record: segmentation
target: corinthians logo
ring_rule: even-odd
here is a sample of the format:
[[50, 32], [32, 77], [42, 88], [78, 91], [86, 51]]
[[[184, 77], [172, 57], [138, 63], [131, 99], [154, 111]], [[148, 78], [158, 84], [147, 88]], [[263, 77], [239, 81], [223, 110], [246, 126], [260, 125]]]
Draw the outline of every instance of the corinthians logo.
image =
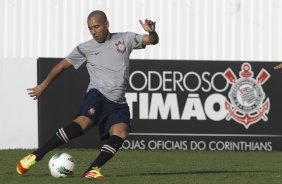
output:
[[254, 124], [261, 120], [267, 121], [268, 119], [266, 115], [269, 111], [270, 107], [270, 103], [269, 98], [265, 99], [266, 97], [262, 87], [263, 84], [269, 79], [270, 75], [265, 69], [262, 69], [256, 78], [256, 79], [253, 78], [253, 74], [251, 66], [248, 62], [241, 65], [241, 70], [239, 74], [240, 78], [238, 80], [234, 72], [229, 68], [224, 72], [224, 76], [227, 80], [232, 86], [228, 95], [230, 101], [226, 100], [225, 107], [228, 112], [226, 120], [234, 119], [233, 120], [245, 126], [246, 129], [248, 129], [250, 125]]
[[126, 48], [124, 44], [124, 41], [118, 41], [118, 42], [114, 44], [117, 46], [117, 50], [118, 52], [123, 54], [126, 50]]

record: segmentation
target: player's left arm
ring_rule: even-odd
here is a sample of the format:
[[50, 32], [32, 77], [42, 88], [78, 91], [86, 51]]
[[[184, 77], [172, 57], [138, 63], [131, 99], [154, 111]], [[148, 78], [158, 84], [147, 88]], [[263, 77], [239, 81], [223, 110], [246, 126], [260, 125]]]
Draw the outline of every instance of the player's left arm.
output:
[[157, 32], [156, 33], [155, 28], [156, 22], [154, 22], [150, 20], [145, 19], [145, 21], [139, 20], [140, 23], [143, 29], [149, 33], [150, 34], [147, 34], [143, 35], [142, 40], [142, 44], [143, 46], [150, 45], [154, 45], [158, 43], [159, 42], [159, 38]]

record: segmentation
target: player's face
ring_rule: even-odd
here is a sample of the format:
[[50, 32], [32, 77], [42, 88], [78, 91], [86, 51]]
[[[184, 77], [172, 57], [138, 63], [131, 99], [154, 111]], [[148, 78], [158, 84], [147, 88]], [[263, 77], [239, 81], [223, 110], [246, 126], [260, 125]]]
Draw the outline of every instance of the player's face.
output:
[[94, 16], [96, 17], [92, 17], [87, 21], [89, 30], [94, 39], [98, 42], [101, 43], [105, 42], [107, 38], [108, 33], [109, 33], [108, 29], [109, 25], [108, 21], [104, 21], [98, 16]]

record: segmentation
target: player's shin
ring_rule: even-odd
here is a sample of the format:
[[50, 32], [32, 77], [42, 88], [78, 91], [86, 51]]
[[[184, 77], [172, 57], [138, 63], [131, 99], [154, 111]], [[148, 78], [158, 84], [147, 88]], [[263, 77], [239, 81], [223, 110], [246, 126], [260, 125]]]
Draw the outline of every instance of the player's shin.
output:
[[53, 149], [70, 141], [70, 140], [83, 134], [83, 131], [80, 125], [74, 122], [72, 122], [72, 123], [63, 128], [58, 129], [55, 133], [45, 144], [35, 151], [34, 150], [33, 154], [36, 155], [36, 161], [38, 161], [42, 159], [46, 153], [47, 153]]
[[100, 151], [100, 153], [96, 159], [88, 169], [87, 171], [89, 171], [93, 168], [96, 167], [100, 168], [109, 160], [113, 157], [122, 145], [124, 141], [124, 139], [118, 136], [114, 135], [112, 135], [108, 140], [102, 147]]

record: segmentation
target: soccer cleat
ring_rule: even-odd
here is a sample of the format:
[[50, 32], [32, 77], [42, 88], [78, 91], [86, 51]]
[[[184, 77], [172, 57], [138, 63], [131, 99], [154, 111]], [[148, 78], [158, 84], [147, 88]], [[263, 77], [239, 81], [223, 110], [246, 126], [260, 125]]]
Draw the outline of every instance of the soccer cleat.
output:
[[32, 154], [30, 154], [28, 155], [18, 162], [17, 166], [17, 170], [18, 174], [25, 174], [30, 168], [32, 166], [36, 163], [36, 156]]
[[87, 170], [84, 174], [84, 177], [88, 179], [101, 179], [105, 178], [102, 174], [100, 170], [101, 169], [97, 167], [93, 167], [92, 170], [88, 171]]

